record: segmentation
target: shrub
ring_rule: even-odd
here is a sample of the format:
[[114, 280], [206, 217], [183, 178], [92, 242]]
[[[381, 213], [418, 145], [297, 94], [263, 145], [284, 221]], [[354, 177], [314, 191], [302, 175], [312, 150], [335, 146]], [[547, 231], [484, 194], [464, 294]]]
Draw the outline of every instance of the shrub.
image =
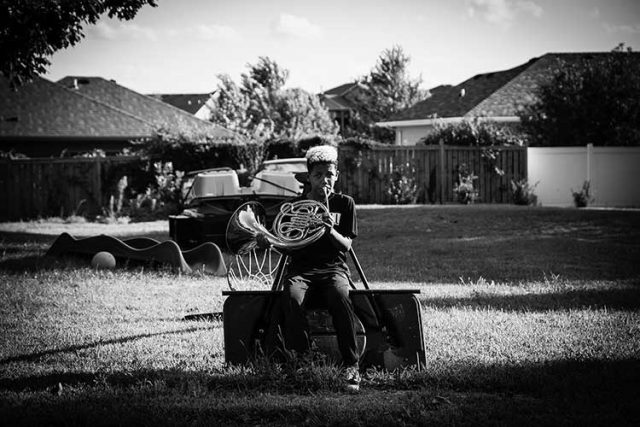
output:
[[385, 189], [386, 193], [391, 199], [394, 204], [403, 204], [416, 203], [417, 199], [417, 184], [415, 178], [415, 169], [409, 162], [399, 165], [389, 174], [385, 176], [384, 181]]
[[575, 207], [581, 208], [587, 206], [594, 201], [594, 199], [591, 193], [590, 186], [590, 181], [585, 180], [582, 187], [580, 191], [575, 191], [571, 189]]
[[522, 179], [517, 181], [511, 180], [512, 196], [513, 196], [514, 204], [519, 205], [530, 205], [534, 206], [537, 205], [537, 195], [535, 195], [534, 190], [538, 183], [538, 182], [532, 186], [528, 183], [527, 179]]
[[311, 147], [319, 145], [330, 145], [335, 146], [339, 143], [333, 136], [327, 136], [316, 135], [312, 136], [303, 137], [297, 140], [293, 139], [283, 138], [271, 140], [266, 142], [265, 155], [265, 159], [304, 157], [307, 150]]
[[182, 181], [184, 174], [182, 171], [174, 171], [172, 162], [157, 162], [153, 164], [155, 180], [155, 184], [148, 186], [144, 192], [135, 195], [135, 197], [129, 200], [127, 212], [131, 219], [139, 221], [141, 220], [164, 219], [170, 214], [178, 213], [182, 208], [183, 203], [182, 194]]
[[524, 140], [521, 134], [511, 127], [497, 124], [490, 121], [483, 121], [478, 118], [470, 120], [464, 120], [458, 123], [450, 124], [446, 124], [439, 122], [435, 125], [434, 131], [420, 140], [418, 144], [433, 145], [438, 144], [442, 141], [446, 145], [469, 146], [482, 146], [480, 147], [523, 145]]
[[350, 137], [342, 140], [338, 143], [340, 147], [356, 149], [362, 150], [363, 149], [370, 149], [377, 146], [382, 146], [386, 145], [375, 140], [364, 137], [355, 136], [357, 137]]
[[457, 197], [458, 202], [465, 204], [473, 204], [478, 197], [478, 192], [474, 187], [473, 181], [479, 178], [471, 172], [465, 163], [457, 165], [457, 177], [456, 184], [453, 190]]
[[102, 214], [97, 217], [98, 222], [109, 223], [129, 223], [129, 218], [123, 210], [125, 196], [125, 192], [128, 186], [128, 178], [125, 174], [117, 182], [115, 194], [110, 194], [108, 205], [102, 209]]
[[249, 141], [239, 137], [235, 138], [212, 138], [207, 135], [184, 131], [174, 132], [160, 127], [151, 139], [134, 143], [137, 153], [154, 161], [171, 162], [177, 170], [188, 171], [227, 166], [236, 169], [246, 168], [252, 173], [256, 172], [265, 156], [265, 146], [264, 142]]
[[276, 139], [276, 140], [267, 141], [265, 149], [265, 159], [287, 158], [300, 157], [301, 155], [298, 149], [298, 146], [295, 140], [289, 139]]
[[512, 127], [498, 124], [494, 122], [480, 120], [480, 118], [475, 118], [471, 120], [464, 120], [458, 123], [452, 124], [437, 123], [433, 132], [420, 140], [417, 144], [433, 145], [442, 143], [446, 145], [461, 146], [469, 146], [482, 147], [482, 151], [481, 156], [488, 168], [500, 176], [504, 175], [504, 171], [498, 166], [500, 151], [497, 147], [504, 146], [520, 146], [524, 145], [524, 138], [521, 133]]
[[110, 195], [108, 205], [102, 209], [102, 214], [96, 219], [100, 222], [111, 223], [165, 219], [168, 215], [178, 213], [183, 207], [182, 190], [182, 181], [184, 173], [180, 171], [174, 171], [172, 162], [156, 162], [151, 165], [153, 181], [147, 184], [143, 190], [138, 191], [130, 187], [127, 175], [121, 176], [115, 188], [115, 192]]

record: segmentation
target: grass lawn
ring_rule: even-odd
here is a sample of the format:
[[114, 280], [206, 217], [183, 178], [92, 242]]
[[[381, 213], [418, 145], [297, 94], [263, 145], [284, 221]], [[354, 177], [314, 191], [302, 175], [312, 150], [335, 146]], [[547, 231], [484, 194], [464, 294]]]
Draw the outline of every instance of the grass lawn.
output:
[[[51, 260], [42, 256], [56, 236], [47, 225], [19, 227], [0, 226], [0, 404], [2, 425], [183, 425], [443, 425], [640, 425], [640, 211], [555, 209], [483, 205], [473, 206], [363, 207], [359, 209], [359, 236], [353, 245], [373, 288], [419, 288], [427, 361], [422, 370], [367, 371], [359, 395], [343, 394], [338, 368], [325, 363], [272, 365], [268, 363], [245, 367], [225, 366], [221, 321], [184, 321], [184, 315], [222, 310], [226, 279], [199, 274], [183, 275], [143, 266], [96, 272], [79, 260]], [[125, 235], [141, 234], [167, 240], [167, 225], [144, 228], [90, 228], [90, 232]]]

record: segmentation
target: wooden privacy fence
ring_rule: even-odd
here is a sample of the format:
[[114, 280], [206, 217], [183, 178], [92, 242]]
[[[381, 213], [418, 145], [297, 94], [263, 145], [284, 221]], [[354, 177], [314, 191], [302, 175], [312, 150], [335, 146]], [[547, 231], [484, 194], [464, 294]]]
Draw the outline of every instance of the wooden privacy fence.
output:
[[[386, 204], [395, 203], [388, 190], [394, 180], [397, 187], [416, 191], [405, 191], [411, 194], [410, 201], [421, 203], [456, 203], [455, 185], [459, 166], [464, 165], [478, 178], [473, 181], [478, 194], [477, 203], [512, 203], [511, 180], [527, 178], [527, 152], [525, 147], [499, 147], [494, 149], [496, 154], [495, 161], [489, 161], [486, 156], [487, 152], [477, 147], [439, 146], [376, 147], [370, 149], [340, 148], [340, 176], [337, 189], [354, 197], [358, 204]], [[130, 157], [39, 159], [0, 159], [0, 221], [6, 221], [56, 216], [65, 217], [75, 213], [98, 213], [109, 204], [109, 195], [114, 193], [113, 187], [122, 176], [127, 175], [130, 179], [140, 172], [142, 160], [138, 157]], [[503, 176], [495, 173], [494, 166], [504, 171]]]
[[[511, 180], [527, 179], [527, 147], [494, 147], [491, 152], [479, 147], [446, 146], [441, 144], [436, 146], [377, 147], [369, 149], [358, 149], [347, 147], [340, 147], [340, 169], [339, 190], [354, 197], [356, 203], [369, 204], [384, 204], [393, 203], [393, 199], [388, 191], [394, 180], [401, 176], [405, 177], [404, 184], [400, 183], [395, 186], [415, 186], [415, 195], [414, 200], [420, 203], [450, 203], [458, 201], [454, 189], [457, 183], [459, 167], [464, 167], [478, 178], [473, 180], [474, 187], [478, 193], [477, 203], [513, 203]], [[496, 172], [496, 168], [504, 172], [501, 176]], [[495, 154], [495, 159], [491, 161], [490, 154]]]
[[136, 167], [141, 160], [134, 156], [105, 158], [76, 158], [0, 159], [0, 221], [6, 221], [57, 216], [66, 217], [79, 211], [97, 213], [108, 203], [107, 196], [111, 189], [106, 187]]

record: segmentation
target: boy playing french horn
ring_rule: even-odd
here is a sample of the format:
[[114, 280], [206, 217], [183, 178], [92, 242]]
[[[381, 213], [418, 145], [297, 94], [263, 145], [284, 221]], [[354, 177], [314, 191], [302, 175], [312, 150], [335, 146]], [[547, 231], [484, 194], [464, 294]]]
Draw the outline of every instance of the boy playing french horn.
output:
[[357, 235], [357, 220], [354, 200], [350, 196], [334, 193], [334, 186], [338, 178], [337, 151], [333, 146], [324, 145], [310, 148], [306, 154], [309, 190], [293, 201], [308, 199], [314, 200], [327, 205], [330, 214], [323, 217], [326, 229], [322, 237], [315, 242], [290, 254], [290, 261], [284, 283], [284, 334], [285, 346], [290, 350], [302, 353], [309, 350], [308, 327], [304, 309], [310, 301], [322, 303], [331, 314], [344, 367], [348, 390], [355, 391], [359, 390], [360, 377], [358, 363], [358, 353], [356, 341], [356, 326], [357, 320], [352, 303], [349, 297], [349, 270], [347, 264], [347, 254], [351, 247], [352, 241]]

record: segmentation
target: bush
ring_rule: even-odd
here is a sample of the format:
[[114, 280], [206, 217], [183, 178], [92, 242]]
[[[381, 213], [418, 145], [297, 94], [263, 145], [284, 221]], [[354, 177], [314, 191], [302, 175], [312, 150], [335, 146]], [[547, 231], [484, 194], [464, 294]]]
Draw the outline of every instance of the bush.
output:
[[517, 181], [512, 180], [511, 183], [512, 193], [514, 204], [519, 205], [530, 205], [534, 206], [537, 205], [537, 195], [535, 195], [534, 190], [538, 183], [538, 182], [532, 186], [528, 183], [527, 179], [522, 179]]
[[266, 142], [266, 150], [265, 159], [304, 157], [307, 150], [311, 147], [319, 145], [329, 145], [336, 146], [337, 142], [333, 137], [329, 137], [316, 135], [302, 138], [297, 140], [284, 138], [272, 140]]
[[102, 214], [96, 219], [100, 222], [111, 223], [119, 223], [133, 221], [142, 221], [162, 219], [166, 219], [168, 215], [179, 213], [183, 208], [182, 191], [182, 181], [184, 173], [180, 171], [174, 171], [172, 163], [155, 162], [152, 166], [153, 182], [148, 183], [142, 191], [137, 191], [129, 186], [129, 179], [125, 174], [118, 181], [114, 192], [110, 195], [108, 205], [102, 208]]
[[500, 176], [504, 175], [504, 171], [498, 166], [500, 150], [495, 147], [504, 146], [520, 146], [524, 145], [524, 138], [522, 134], [512, 127], [498, 124], [494, 122], [486, 121], [481, 121], [478, 117], [471, 120], [466, 120], [453, 124], [449, 124], [437, 123], [433, 132], [420, 140], [417, 144], [433, 145], [442, 143], [446, 145], [461, 146], [469, 146], [482, 147], [482, 151], [481, 156], [488, 168]]
[[334, 139], [322, 136], [312, 136], [299, 139], [297, 145], [301, 157], [305, 155], [309, 148], [316, 146], [323, 145], [330, 145], [336, 147], [337, 143]]
[[478, 192], [474, 187], [473, 181], [479, 178], [470, 171], [467, 165], [463, 163], [457, 166], [457, 176], [456, 185], [453, 190], [457, 197], [458, 202], [465, 204], [471, 204], [475, 202], [478, 197]]
[[349, 137], [339, 142], [339, 146], [342, 147], [362, 150], [363, 149], [370, 149], [377, 146], [382, 146], [386, 145], [375, 140], [364, 137]]
[[256, 172], [265, 157], [265, 144], [261, 142], [249, 141], [239, 137], [235, 138], [212, 138], [206, 135], [189, 132], [173, 132], [161, 128], [156, 131], [154, 137], [149, 140], [136, 142], [137, 154], [147, 157], [152, 161], [171, 162], [177, 170], [188, 171], [219, 167], [230, 167], [234, 169], [240, 169], [245, 168], [252, 173]]
[[471, 120], [464, 120], [458, 123], [452, 124], [437, 123], [433, 132], [421, 139], [418, 143], [426, 145], [435, 145], [441, 142], [446, 145], [490, 147], [491, 146], [510, 146], [515, 145], [522, 146], [524, 143], [524, 138], [520, 133], [511, 127], [502, 125], [489, 121], [481, 121], [478, 117]]
[[266, 142], [265, 155], [265, 159], [277, 159], [288, 158], [301, 157], [296, 140], [286, 139], [278, 139]]
[[594, 201], [593, 197], [590, 190], [590, 181], [587, 180], [583, 182], [582, 190], [577, 191], [571, 190], [574, 202], [575, 207], [581, 208], [587, 206]]
[[415, 178], [415, 169], [409, 162], [399, 165], [389, 174], [385, 176], [384, 181], [385, 189], [386, 193], [391, 199], [394, 204], [402, 204], [417, 203], [417, 184]]

